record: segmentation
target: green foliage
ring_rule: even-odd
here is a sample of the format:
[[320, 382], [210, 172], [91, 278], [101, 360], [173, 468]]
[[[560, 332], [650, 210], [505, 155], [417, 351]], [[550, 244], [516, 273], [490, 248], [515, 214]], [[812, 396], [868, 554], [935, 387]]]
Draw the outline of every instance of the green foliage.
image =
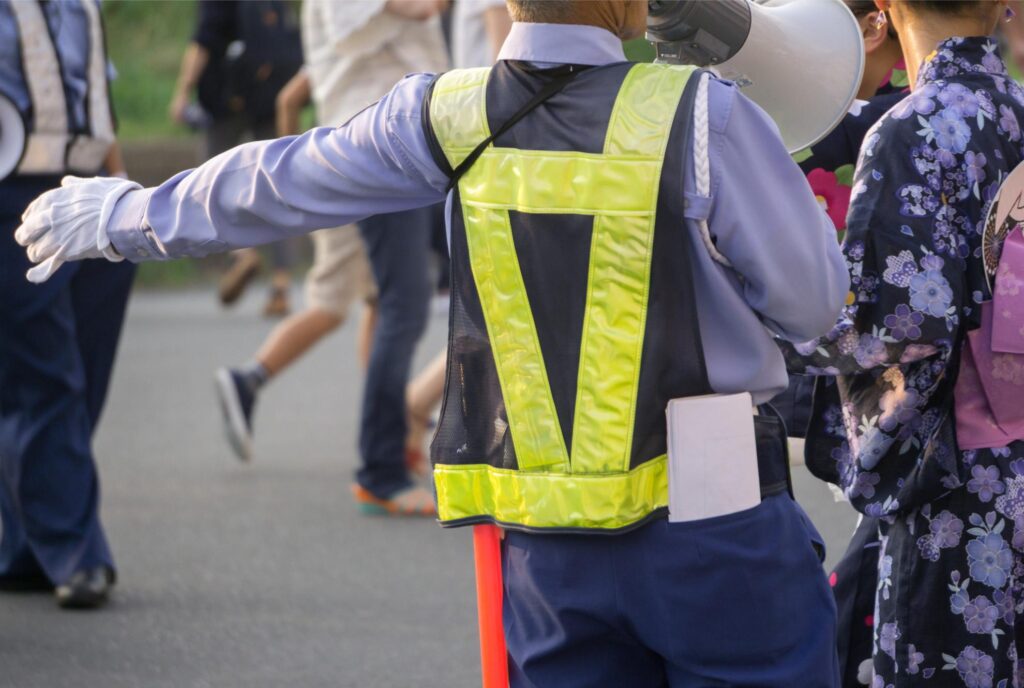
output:
[[907, 70], [902, 70], [894, 69], [890, 79], [890, 83], [897, 88], [905, 88], [909, 86], [909, 80]]
[[812, 148], [805, 148], [805, 149], [798, 151], [792, 155], [793, 161], [799, 164], [813, 156]]
[[112, 94], [119, 123], [119, 136], [126, 140], [152, 136], [187, 135], [188, 131], [168, 120], [167, 112], [182, 55], [194, 28], [196, 0], [106, 0], [103, 5], [109, 55], [119, 75], [112, 86]]
[[136, 285], [142, 288], [164, 288], [187, 287], [200, 283], [207, 277], [200, 262], [193, 260], [174, 260], [165, 262], [145, 262], [140, 264], [137, 274]]
[[635, 62], [652, 62], [655, 57], [655, 51], [652, 44], [644, 39], [634, 39], [623, 44], [627, 60]]
[[835, 172], [837, 178], [837, 182], [843, 186], [852, 187], [854, 178], [855, 168], [854, 164], [846, 164], [836, 169]]

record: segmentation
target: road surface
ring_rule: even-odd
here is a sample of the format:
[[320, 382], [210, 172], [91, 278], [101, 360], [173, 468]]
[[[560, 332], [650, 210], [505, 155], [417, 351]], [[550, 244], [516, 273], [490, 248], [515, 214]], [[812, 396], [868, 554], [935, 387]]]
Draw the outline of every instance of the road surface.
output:
[[[134, 294], [108, 403], [96, 443], [103, 488], [103, 518], [119, 565], [120, 580], [111, 606], [96, 614], [59, 611], [49, 594], [0, 595], [0, 688], [318, 688], [470, 688], [480, 685], [469, 530], [442, 531], [433, 521], [384, 519], [359, 516], [348, 495], [355, 451], [361, 377], [354, 356], [354, 323], [345, 326], [269, 387], [257, 406], [255, 456], [250, 466], [235, 461], [223, 439], [211, 376], [217, 365], [246, 360], [272, 325], [257, 316], [264, 293], [257, 287], [232, 312], [221, 311], [208, 291]], [[798, 496], [829, 543], [829, 563], [840, 555], [855, 521], [848, 506], [834, 503], [825, 487], [798, 468], [795, 476]], [[445, 315], [436, 314], [418, 354], [421, 366], [444, 345]]]

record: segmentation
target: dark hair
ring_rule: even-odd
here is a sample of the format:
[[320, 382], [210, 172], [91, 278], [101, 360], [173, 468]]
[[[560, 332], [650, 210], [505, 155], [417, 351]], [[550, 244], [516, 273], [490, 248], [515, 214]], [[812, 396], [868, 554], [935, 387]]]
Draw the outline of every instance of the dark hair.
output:
[[873, 0], [844, 0], [845, 4], [851, 11], [855, 17], [860, 18], [872, 12], [878, 10]]
[[984, 0], [914, 0], [911, 2], [906, 3], [913, 11], [924, 10], [934, 13], [948, 15], [960, 15], [969, 14], [974, 10], [980, 9]]

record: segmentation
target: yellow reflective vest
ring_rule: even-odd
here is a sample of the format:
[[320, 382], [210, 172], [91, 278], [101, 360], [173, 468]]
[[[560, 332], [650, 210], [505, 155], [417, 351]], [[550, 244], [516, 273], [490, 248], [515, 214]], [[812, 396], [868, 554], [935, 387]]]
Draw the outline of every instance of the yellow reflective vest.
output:
[[[680, 105], [694, 69], [660, 65], [624, 63], [587, 69], [561, 92], [489, 145], [457, 184], [452, 197], [452, 303], [446, 395], [431, 452], [441, 525], [493, 522], [515, 528], [558, 531], [627, 529], [666, 512], [667, 478], [664, 409], [668, 399], [709, 392], [697, 322], [682, 211], [689, 109]], [[450, 172], [549, 77], [543, 69], [501, 61], [494, 68], [458, 70], [437, 77], [424, 108], [424, 121], [437, 163]]]

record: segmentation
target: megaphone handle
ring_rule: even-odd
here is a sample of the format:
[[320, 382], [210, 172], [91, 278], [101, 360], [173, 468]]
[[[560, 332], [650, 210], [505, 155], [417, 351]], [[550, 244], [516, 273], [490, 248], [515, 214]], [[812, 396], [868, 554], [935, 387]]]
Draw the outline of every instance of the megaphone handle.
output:
[[500, 532], [497, 526], [486, 524], [474, 526], [473, 531], [479, 629], [483, 688], [508, 688], [507, 658], [502, 619], [502, 582], [500, 540]]

